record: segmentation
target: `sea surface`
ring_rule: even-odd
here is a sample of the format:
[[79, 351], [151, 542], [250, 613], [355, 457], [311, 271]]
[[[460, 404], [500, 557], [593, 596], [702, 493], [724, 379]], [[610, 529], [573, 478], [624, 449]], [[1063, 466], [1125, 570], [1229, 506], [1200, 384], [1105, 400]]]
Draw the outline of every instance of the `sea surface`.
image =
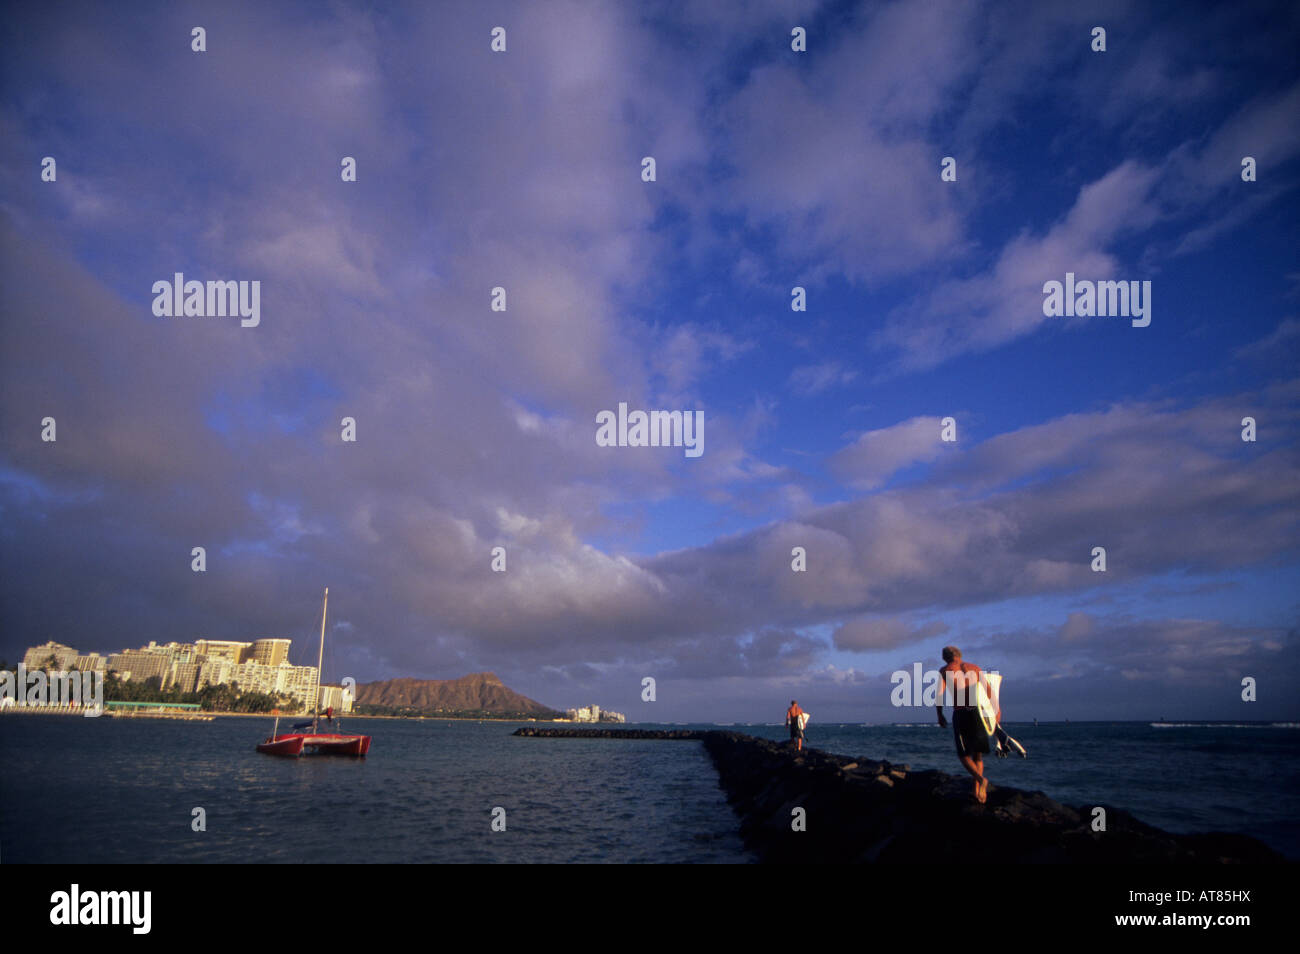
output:
[[[0, 714], [0, 863], [443, 862], [750, 862], [711, 763], [699, 742], [515, 738], [516, 723], [351, 719], [346, 729], [375, 737], [368, 759], [264, 757], [253, 749], [272, 727], [266, 717], [229, 717], [207, 722]], [[992, 783], [1043, 791], [1067, 804], [1120, 806], [1149, 823], [1178, 832], [1224, 830], [1248, 833], [1300, 860], [1300, 727], [1290, 724], [1152, 726], [1146, 723], [1054, 723], [1007, 726], [1029, 751], [1029, 759], [988, 760]], [[949, 733], [934, 726], [813, 725], [806, 743], [828, 751], [960, 773]], [[786, 736], [782, 726], [726, 726], [775, 740]], [[492, 831], [493, 808], [505, 808], [506, 831]], [[194, 831], [196, 808], [202, 808], [206, 830]]]

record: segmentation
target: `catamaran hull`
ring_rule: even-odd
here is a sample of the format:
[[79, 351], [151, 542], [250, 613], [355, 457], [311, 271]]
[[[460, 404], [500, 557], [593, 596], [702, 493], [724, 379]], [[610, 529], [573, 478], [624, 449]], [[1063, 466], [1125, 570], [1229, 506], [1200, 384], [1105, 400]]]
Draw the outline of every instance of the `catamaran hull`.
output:
[[325, 738], [318, 736], [313, 739], [306, 741], [305, 746], [311, 750], [311, 754], [362, 757], [368, 753], [371, 737], [367, 736], [341, 736]]
[[367, 755], [371, 741], [371, 736], [357, 736], [333, 734], [294, 733], [279, 735], [257, 746], [258, 751], [267, 754], [286, 756], [298, 756], [302, 754], [360, 757]]
[[266, 754], [290, 757], [300, 756], [303, 749], [303, 736], [290, 736], [288, 737], [277, 737], [257, 745], [257, 751]]

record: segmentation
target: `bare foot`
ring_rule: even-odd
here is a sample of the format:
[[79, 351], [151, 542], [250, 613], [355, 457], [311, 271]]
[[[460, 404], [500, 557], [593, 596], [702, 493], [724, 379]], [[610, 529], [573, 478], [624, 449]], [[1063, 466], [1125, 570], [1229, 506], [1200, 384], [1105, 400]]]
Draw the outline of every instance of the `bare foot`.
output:
[[975, 781], [975, 797], [978, 803], [982, 804], [986, 803], [988, 782], [986, 778], [980, 777]]

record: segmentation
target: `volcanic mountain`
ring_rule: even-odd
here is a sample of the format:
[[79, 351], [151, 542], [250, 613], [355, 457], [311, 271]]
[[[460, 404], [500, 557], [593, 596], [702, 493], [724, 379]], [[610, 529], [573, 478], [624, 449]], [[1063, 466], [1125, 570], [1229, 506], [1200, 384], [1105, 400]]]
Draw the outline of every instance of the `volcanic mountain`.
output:
[[474, 673], [456, 679], [444, 680], [429, 680], [402, 678], [357, 685], [355, 702], [359, 705], [381, 706], [393, 709], [406, 709], [424, 712], [479, 711], [516, 714], [521, 713], [550, 717], [557, 715], [555, 711], [506, 687], [494, 673]]

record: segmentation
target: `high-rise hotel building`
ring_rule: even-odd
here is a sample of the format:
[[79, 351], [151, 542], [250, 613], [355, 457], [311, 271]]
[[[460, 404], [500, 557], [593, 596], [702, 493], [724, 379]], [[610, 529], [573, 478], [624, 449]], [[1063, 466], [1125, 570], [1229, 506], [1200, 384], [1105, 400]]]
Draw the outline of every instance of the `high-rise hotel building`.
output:
[[30, 648], [23, 658], [27, 669], [45, 669], [53, 658], [55, 670], [88, 669], [107, 669], [125, 681], [141, 681], [157, 677], [162, 688], [176, 688], [183, 692], [194, 692], [208, 685], [237, 684], [242, 691], [284, 694], [294, 699], [305, 709], [311, 708], [320, 690], [318, 669], [312, 666], [294, 666], [288, 660], [291, 639], [267, 637], [250, 642], [200, 639], [191, 644], [171, 642], [164, 645], [151, 641], [148, 646], [109, 655], [83, 654], [72, 648], [53, 642]]
[[249, 654], [245, 657], [243, 661], [251, 660], [265, 666], [277, 666], [288, 661], [288, 654], [291, 640], [283, 638], [262, 638], [254, 641]]

